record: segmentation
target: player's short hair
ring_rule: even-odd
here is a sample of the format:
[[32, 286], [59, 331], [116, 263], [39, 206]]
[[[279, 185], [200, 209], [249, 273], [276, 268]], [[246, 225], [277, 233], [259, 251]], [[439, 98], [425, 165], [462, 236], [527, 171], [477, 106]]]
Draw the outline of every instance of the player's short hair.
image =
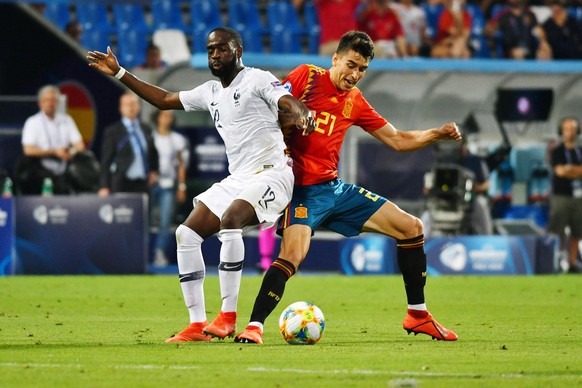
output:
[[374, 57], [374, 45], [372, 40], [369, 35], [364, 32], [360, 31], [349, 31], [343, 35], [338, 45], [336, 52], [338, 54], [342, 54], [352, 50], [366, 58], [371, 61]]
[[243, 47], [242, 38], [239, 32], [233, 29], [228, 27], [220, 26], [221, 27], [217, 27], [210, 31], [208, 35], [212, 33], [217, 31], [227, 33], [229, 36], [229, 41], [231, 41], [235, 44], [236, 48], [241, 48]]

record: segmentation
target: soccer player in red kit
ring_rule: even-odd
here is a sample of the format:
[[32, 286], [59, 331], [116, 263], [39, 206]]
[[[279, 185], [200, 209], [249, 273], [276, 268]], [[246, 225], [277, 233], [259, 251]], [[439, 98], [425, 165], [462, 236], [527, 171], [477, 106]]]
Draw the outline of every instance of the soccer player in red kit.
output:
[[[347, 130], [353, 125], [358, 126], [388, 146], [400, 151], [416, 150], [440, 140], [461, 140], [461, 135], [455, 123], [447, 123], [438, 128], [421, 131], [399, 131], [374, 110], [355, 86], [364, 75], [374, 55], [374, 47], [369, 35], [358, 31], [350, 31], [343, 36], [332, 59], [332, 68], [328, 70], [311, 65], [301, 65], [291, 72], [284, 82], [294, 96], [303, 102], [316, 116], [316, 130], [309, 136], [301, 136], [300, 131], [288, 131], [286, 140], [294, 165], [295, 183], [292, 200], [279, 222], [278, 232], [283, 236], [280, 254], [265, 274], [251, 314], [250, 323], [244, 331], [235, 338], [235, 342], [262, 343], [264, 321], [275, 308], [282, 297], [286, 282], [293, 275], [308, 252], [312, 236], [320, 225], [345, 236], [356, 236], [363, 232], [377, 232], [397, 239], [397, 260], [404, 279], [408, 308], [402, 327], [409, 333], [424, 333], [438, 340], [455, 341], [458, 335], [439, 324], [428, 311], [425, 303], [424, 288], [426, 281], [426, 256], [424, 250], [423, 225], [419, 219], [403, 211], [385, 198], [358, 186], [342, 182], [338, 177], [338, 166], [340, 149]], [[287, 127], [284, 118], [280, 115], [281, 125]]]

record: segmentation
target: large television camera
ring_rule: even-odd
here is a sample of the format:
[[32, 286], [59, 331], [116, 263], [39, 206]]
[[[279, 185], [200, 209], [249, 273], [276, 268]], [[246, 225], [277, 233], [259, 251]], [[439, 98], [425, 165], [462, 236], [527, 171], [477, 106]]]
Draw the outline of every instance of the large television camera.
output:
[[437, 163], [425, 176], [425, 187], [428, 191], [427, 202], [426, 204], [428, 213], [430, 216], [430, 230], [432, 235], [439, 234], [449, 235], [452, 234], [463, 234], [468, 232], [470, 227], [470, 221], [468, 215], [472, 199], [472, 191], [474, 176], [471, 171], [457, 164], [443, 163]]

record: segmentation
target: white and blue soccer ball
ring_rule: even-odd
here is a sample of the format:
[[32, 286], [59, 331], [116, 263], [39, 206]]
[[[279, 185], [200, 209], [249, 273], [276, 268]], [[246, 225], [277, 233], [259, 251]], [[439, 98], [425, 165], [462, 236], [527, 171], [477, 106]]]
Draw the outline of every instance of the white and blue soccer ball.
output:
[[325, 318], [320, 308], [309, 302], [302, 301], [291, 304], [283, 311], [279, 319], [279, 327], [284, 339], [290, 344], [297, 345], [316, 344], [321, 338], [325, 328]]

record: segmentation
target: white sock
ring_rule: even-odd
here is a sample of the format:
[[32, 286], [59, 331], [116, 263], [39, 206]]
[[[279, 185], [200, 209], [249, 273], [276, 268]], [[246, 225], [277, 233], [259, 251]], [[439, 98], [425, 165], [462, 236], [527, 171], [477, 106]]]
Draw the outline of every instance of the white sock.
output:
[[422, 304], [408, 305], [408, 309], [415, 310], [423, 311], [427, 310], [426, 304]]
[[237, 312], [237, 304], [242, 274], [242, 270], [245, 251], [242, 235], [242, 229], [223, 229], [218, 233], [218, 237], [221, 242], [219, 272], [220, 287], [222, 300], [222, 306], [221, 311], [226, 312]]
[[177, 261], [181, 287], [185, 303], [188, 308], [190, 323], [197, 322], [203, 322], [207, 320], [206, 315], [204, 295], [204, 290], [205, 266], [201, 249], [201, 244], [204, 239], [191, 229], [183, 225], [179, 225], [176, 230], [177, 252]]
[[257, 321], [251, 321], [253, 322], [249, 322], [248, 326], [252, 326], [259, 327], [262, 333], [264, 327], [262, 323]]

